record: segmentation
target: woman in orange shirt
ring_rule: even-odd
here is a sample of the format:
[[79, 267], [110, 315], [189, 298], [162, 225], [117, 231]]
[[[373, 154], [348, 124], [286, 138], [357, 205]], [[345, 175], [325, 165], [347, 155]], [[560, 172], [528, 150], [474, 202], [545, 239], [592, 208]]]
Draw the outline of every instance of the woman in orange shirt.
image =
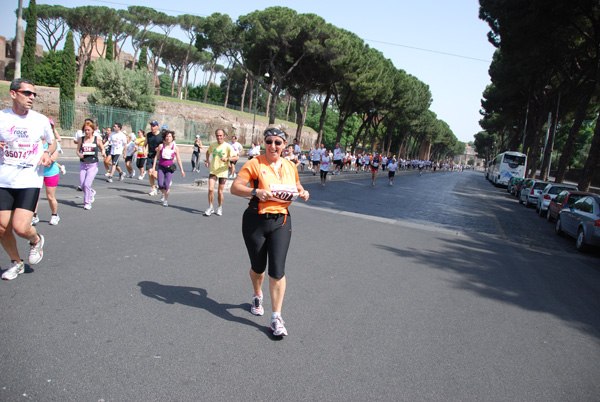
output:
[[288, 208], [292, 201], [299, 197], [306, 202], [309, 198], [309, 194], [300, 183], [297, 169], [295, 165], [281, 156], [286, 146], [287, 134], [277, 126], [269, 126], [264, 133], [266, 153], [247, 162], [242, 168], [231, 187], [231, 193], [241, 197], [251, 197], [249, 204], [243, 215], [242, 232], [251, 262], [250, 276], [254, 290], [251, 309], [252, 315], [264, 315], [262, 288], [268, 259], [269, 288], [272, 306], [271, 329], [276, 337], [288, 335], [281, 314], [283, 300], [286, 288], [285, 263], [291, 238], [292, 224]]

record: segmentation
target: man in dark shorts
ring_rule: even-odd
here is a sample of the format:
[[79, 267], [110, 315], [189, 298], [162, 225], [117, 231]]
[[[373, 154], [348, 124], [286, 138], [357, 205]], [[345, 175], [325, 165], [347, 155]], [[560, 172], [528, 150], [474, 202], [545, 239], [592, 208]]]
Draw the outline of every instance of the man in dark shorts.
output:
[[[13, 107], [0, 112], [0, 242], [11, 260], [11, 267], [2, 273], [2, 280], [12, 280], [25, 271], [24, 261], [19, 256], [15, 234], [22, 238], [26, 239], [30, 242], [29, 265], [39, 264], [43, 257], [44, 236], [38, 234], [35, 228], [30, 225], [43, 182], [43, 166], [49, 167], [51, 163], [50, 155], [56, 150], [56, 144], [48, 117], [32, 110], [33, 101], [37, 95], [32, 81], [20, 78], [12, 81], [10, 88], [10, 96], [13, 102]], [[44, 151], [42, 144], [43, 139], [48, 143], [48, 149]]]
[[[151, 186], [151, 190], [148, 194], [151, 196], [158, 195], [158, 190], [155, 184], [156, 180], [155, 174], [157, 174], [153, 168], [154, 160], [156, 153], [156, 149], [163, 141], [160, 128], [157, 121], [154, 120], [150, 122], [151, 130], [146, 136], [146, 140], [148, 151], [146, 162], [146, 171], [148, 172], [149, 180]], [[162, 127], [166, 130], [168, 129], [167, 125]]]

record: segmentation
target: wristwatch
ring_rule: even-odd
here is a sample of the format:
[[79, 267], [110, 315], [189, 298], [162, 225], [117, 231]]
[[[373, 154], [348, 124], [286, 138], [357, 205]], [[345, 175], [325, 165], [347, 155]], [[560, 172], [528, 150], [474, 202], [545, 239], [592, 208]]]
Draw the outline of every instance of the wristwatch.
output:
[[256, 188], [253, 188], [251, 192], [251, 196], [254, 196], [252, 197], [256, 196], [257, 192], [256, 193]]

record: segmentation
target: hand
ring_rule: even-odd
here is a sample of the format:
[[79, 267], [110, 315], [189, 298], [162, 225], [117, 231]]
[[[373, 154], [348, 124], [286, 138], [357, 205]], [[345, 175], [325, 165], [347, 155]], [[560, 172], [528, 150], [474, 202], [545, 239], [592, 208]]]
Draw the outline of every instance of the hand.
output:
[[44, 165], [42, 166], [47, 167], [51, 166], [52, 162], [52, 161], [49, 154], [46, 152], [45, 151], [42, 155], [42, 156], [40, 159], [39, 165]]
[[305, 190], [303, 190], [299, 192], [299, 196], [302, 200], [306, 202], [309, 198], [309, 192]]
[[0, 150], [4, 151], [5, 143], [6, 142], [0, 142]]
[[184, 171], [182, 170], [184, 169], [180, 169], [182, 174], [182, 178], [186, 178], [184, 177], [186, 176]]
[[257, 197], [261, 201], [266, 201], [273, 197], [273, 196], [270, 190], [261, 189], [257, 189], [256, 195]]
[[228, 162], [229, 160], [230, 159], [226, 157], [222, 157], [221, 160], [224, 162]]
[[206, 167], [208, 168], [209, 167], [209, 163], [210, 162], [206, 161], [205, 166]]

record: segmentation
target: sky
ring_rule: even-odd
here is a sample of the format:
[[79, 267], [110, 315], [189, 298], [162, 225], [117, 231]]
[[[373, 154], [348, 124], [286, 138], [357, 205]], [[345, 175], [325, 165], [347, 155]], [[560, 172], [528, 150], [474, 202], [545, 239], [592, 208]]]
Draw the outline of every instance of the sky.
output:
[[[241, 15], [274, 6], [288, 7], [299, 13], [311, 13], [319, 15], [327, 22], [356, 34], [372, 47], [377, 49], [397, 67], [416, 77], [429, 86], [433, 99], [431, 110], [436, 113], [438, 118], [446, 122], [460, 141], [470, 142], [481, 129], [479, 125], [482, 93], [490, 82], [488, 70], [495, 49], [487, 40], [489, 26], [478, 18], [479, 4], [477, 0], [422, 0], [418, 1], [410, 0], [333, 1], [313, 0], [296, 1], [230, 0], [223, 2], [200, 2], [196, 0], [178, 0], [173, 3], [155, 0], [38, 0], [36, 4], [51, 4], [72, 7], [84, 5], [103, 6], [124, 10], [131, 5], [143, 5], [171, 15], [191, 14], [207, 16], [216, 12], [229, 15], [234, 22]], [[12, 11], [18, 7], [18, 0], [0, 0], [5, 11], [0, 14], [0, 35], [9, 39], [15, 37], [16, 17]], [[186, 41], [183, 32], [175, 32], [171, 35]], [[129, 40], [123, 50], [133, 53]], [[29, 0], [22, 0], [24, 8], [29, 4]]]

